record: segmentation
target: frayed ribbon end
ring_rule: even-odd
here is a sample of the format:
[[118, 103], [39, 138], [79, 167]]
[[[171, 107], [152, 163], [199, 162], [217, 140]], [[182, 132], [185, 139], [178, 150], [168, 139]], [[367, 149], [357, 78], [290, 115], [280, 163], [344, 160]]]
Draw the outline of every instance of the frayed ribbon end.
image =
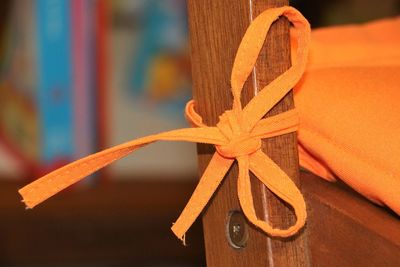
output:
[[21, 202], [24, 203], [26, 211], [27, 210], [33, 209], [34, 205], [35, 206], [32, 202], [32, 201], [27, 200], [24, 196], [23, 191], [22, 193], [22, 189], [18, 190], [18, 192], [21, 196], [22, 197]]
[[177, 229], [175, 229], [174, 225], [176, 224], [174, 223], [173, 222], [171, 229], [175, 236], [180, 240], [181, 240], [184, 246], [187, 246], [186, 239], [186, 233], [181, 234]]

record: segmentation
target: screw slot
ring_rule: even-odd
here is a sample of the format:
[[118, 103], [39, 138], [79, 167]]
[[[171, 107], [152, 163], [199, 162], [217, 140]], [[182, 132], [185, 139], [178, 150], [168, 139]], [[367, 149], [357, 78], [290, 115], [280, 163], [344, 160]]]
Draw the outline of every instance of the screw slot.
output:
[[244, 248], [246, 245], [248, 238], [248, 226], [245, 218], [242, 213], [243, 212], [237, 211], [231, 211], [228, 215], [228, 219], [226, 231], [227, 238], [229, 243], [232, 247], [237, 249]]

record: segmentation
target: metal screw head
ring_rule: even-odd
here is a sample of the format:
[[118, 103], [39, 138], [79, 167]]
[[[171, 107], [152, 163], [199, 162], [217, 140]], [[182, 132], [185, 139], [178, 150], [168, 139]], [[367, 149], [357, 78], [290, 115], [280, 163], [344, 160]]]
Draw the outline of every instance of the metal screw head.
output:
[[231, 211], [228, 215], [226, 234], [230, 245], [235, 248], [244, 248], [246, 245], [248, 238], [248, 226], [245, 218], [243, 214], [239, 211]]

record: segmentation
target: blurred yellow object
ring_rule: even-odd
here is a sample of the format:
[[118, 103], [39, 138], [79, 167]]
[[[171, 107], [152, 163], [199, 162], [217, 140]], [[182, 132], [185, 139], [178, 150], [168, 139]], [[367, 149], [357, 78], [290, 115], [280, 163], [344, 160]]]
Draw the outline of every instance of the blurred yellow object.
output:
[[167, 55], [161, 55], [156, 57], [151, 68], [152, 72], [151, 75], [153, 79], [151, 79], [150, 89], [150, 93], [151, 99], [159, 100], [170, 97], [176, 94], [176, 90], [180, 88], [183, 81], [182, 72], [175, 57]]

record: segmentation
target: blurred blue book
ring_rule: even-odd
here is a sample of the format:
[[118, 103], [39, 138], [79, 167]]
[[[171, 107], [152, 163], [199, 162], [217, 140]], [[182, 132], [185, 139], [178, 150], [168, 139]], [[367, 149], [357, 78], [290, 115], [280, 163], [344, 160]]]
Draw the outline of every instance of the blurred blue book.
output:
[[71, 10], [69, 0], [37, 0], [36, 5], [38, 60], [38, 78], [37, 89], [38, 111], [41, 130], [40, 137], [41, 151], [40, 160], [45, 166], [49, 166], [55, 162], [68, 162], [74, 158], [74, 152], [76, 149], [74, 137], [73, 105], [74, 95], [73, 96], [72, 57]]

